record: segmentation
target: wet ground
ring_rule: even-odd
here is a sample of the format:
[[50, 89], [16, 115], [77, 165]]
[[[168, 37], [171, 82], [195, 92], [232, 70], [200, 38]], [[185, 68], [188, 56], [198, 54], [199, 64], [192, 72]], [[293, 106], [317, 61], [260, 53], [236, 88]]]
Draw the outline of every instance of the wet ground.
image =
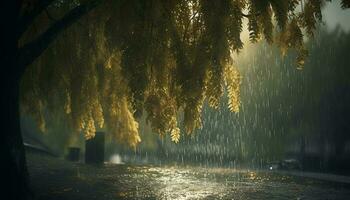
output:
[[244, 200], [257, 199], [261, 200], [268, 199], [274, 199], [278, 200], [289, 199], [305, 199], [309, 200], [320, 199], [324, 200], [341, 199], [345, 200], [350, 199], [350, 185], [348, 184], [322, 181], [310, 178], [305, 178], [266, 171], [258, 171], [240, 170], [221, 168], [210, 168], [182, 166], [125, 165], [108, 164], [96, 166], [68, 162], [64, 160], [36, 154], [28, 154], [27, 158], [33, 189], [36, 194], [36, 198], [41, 200], [44, 199], [64, 199], [68, 200], [79, 199], [85, 200], [96, 199], [106, 200], [109, 199], [231, 199]]

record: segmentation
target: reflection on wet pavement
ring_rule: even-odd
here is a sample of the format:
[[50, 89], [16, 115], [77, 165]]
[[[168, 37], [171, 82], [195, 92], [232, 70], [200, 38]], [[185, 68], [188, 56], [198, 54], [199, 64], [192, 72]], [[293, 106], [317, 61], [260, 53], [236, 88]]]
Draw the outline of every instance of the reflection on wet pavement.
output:
[[[182, 166], [156, 166], [124, 165], [108, 164], [101, 166], [68, 163], [64, 161], [47, 160], [43, 159], [37, 160], [34, 158], [37, 162], [29, 162], [29, 168], [32, 178], [32, 184], [34, 189], [37, 194], [38, 199], [155, 199], [176, 199], [180, 200], [195, 199], [235, 199], [239, 200], [254, 199], [274, 199], [278, 200], [289, 199], [349, 199], [350, 195], [350, 186], [345, 184], [338, 184], [291, 176], [277, 174], [272, 172], [264, 171], [257, 171], [241, 170], [222, 168], [210, 168]], [[29, 161], [33, 161], [33, 158], [29, 157]]]

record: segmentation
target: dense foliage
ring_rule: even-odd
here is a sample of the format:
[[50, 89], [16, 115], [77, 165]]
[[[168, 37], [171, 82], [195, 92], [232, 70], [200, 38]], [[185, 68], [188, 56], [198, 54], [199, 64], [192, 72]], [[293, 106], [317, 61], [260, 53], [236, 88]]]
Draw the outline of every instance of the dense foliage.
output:
[[[350, 138], [349, 131], [350, 127], [348, 114], [350, 110], [349, 102], [350, 98], [350, 70], [346, 56], [350, 49], [350, 33], [346, 33], [339, 27], [334, 30], [326, 30], [324, 27], [315, 33], [314, 40], [310, 40], [306, 44], [309, 54], [304, 70], [300, 71], [294, 68], [295, 59], [293, 54], [281, 55], [276, 45], [270, 46], [264, 42], [246, 47], [241, 54], [235, 57], [240, 72], [243, 77], [240, 89], [242, 103], [239, 114], [231, 113], [224, 102], [220, 102], [220, 111], [214, 110], [205, 105], [202, 114], [203, 128], [196, 131], [197, 137], [188, 137], [177, 144], [172, 144], [171, 140], [166, 140], [155, 149], [142, 145], [137, 153], [145, 156], [146, 151], [148, 156], [154, 153], [160, 154], [162, 153], [171, 159], [188, 162], [201, 162], [206, 164], [221, 165], [249, 163], [260, 166], [265, 162], [281, 160], [288, 158], [297, 158], [301, 160], [302, 154], [316, 157], [318, 161], [313, 160], [315, 167], [330, 170], [335, 165], [337, 170], [348, 169], [345, 160], [349, 157], [346, 145], [349, 144]], [[302, 141], [305, 145], [306, 152], [302, 152]], [[149, 139], [144, 136], [144, 141]]]
[[[322, 21], [321, 8], [325, 1], [319, 0], [284, 0], [222, 0], [218, 1], [206, 0], [104, 0], [99, 6], [79, 20], [56, 39], [53, 43], [27, 70], [22, 80], [21, 89], [22, 110], [35, 116], [42, 130], [46, 129], [43, 114], [47, 110], [53, 115], [58, 112], [64, 112], [73, 129], [85, 133], [86, 138], [92, 138], [97, 127], [105, 128], [120, 141], [135, 147], [141, 140], [138, 131], [138, 119], [144, 112], [154, 131], [162, 135], [169, 133], [173, 141], [178, 142], [180, 138], [178, 119], [183, 118], [185, 131], [189, 133], [202, 126], [201, 118], [202, 106], [206, 100], [211, 107], [217, 108], [225, 89], [228, 94], [228, 105], [231, 111], [238, 112], [240, 107], [239, 88], [241, 80], [237, 67], [233, 65], [232, 53], [241, 51], [243, 44], [240, 37], [244, 17], [248, 19], [248, 28], [251, 42], [257, 42], [263, 38], [269, 43], [277, 43], [284, 54], [289, 49], [294, 49], [298, 55], [296, 59], [299, 69], [303, 66], [307, 51], [303, 44], [304, 33], [312, 37], [317, 22]], [[87, 1], [58, 1], [51, 5], [37, 19], [21, 39], [21, 44], [31, 41], [70, 9]], [[342, 0], [343, 8], [349, 7], [349, 0]]]

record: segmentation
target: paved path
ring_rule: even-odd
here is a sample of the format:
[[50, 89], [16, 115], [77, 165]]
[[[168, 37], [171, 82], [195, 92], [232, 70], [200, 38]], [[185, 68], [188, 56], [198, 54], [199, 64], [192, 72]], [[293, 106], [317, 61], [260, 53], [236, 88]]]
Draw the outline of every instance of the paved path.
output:
[[289, 175], [301, 177], [317, 179], [317, 180], [328, 181], [333, 182], [350, 184], [350, 178], [349, 176], [345, 176], [332, 174], [319, 173], [311, 172], [293, 171], [277, 170], [274, 172], [285, 175]]

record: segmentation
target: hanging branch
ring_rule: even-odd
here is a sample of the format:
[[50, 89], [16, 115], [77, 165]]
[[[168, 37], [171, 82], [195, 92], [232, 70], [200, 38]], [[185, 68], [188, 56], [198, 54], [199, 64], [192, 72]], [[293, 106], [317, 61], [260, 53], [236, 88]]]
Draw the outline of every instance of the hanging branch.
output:
[[30, 12], [25, 14], [19, 18], [18, 23], [17, 38], [20, 38], [23, 34], [28, 28], [32, 23], [36, 17], [42, 13], [54, 0], [40, 0], [33, 10]]
[[59, 20], [52, 24], [44, 33], [39, 36], [34, 40], [24, 45], [19, 50], [19, 63], [21, 67], [22, 72], [26, 66], [29, 65], [46, 50], [52, 41], [63, 31], [70, 26], [84, 15], [97, 6], [103, 0], [96, 0], [88, 4], [80, 5], [74, 8], [70, 11], [63, 17]]

